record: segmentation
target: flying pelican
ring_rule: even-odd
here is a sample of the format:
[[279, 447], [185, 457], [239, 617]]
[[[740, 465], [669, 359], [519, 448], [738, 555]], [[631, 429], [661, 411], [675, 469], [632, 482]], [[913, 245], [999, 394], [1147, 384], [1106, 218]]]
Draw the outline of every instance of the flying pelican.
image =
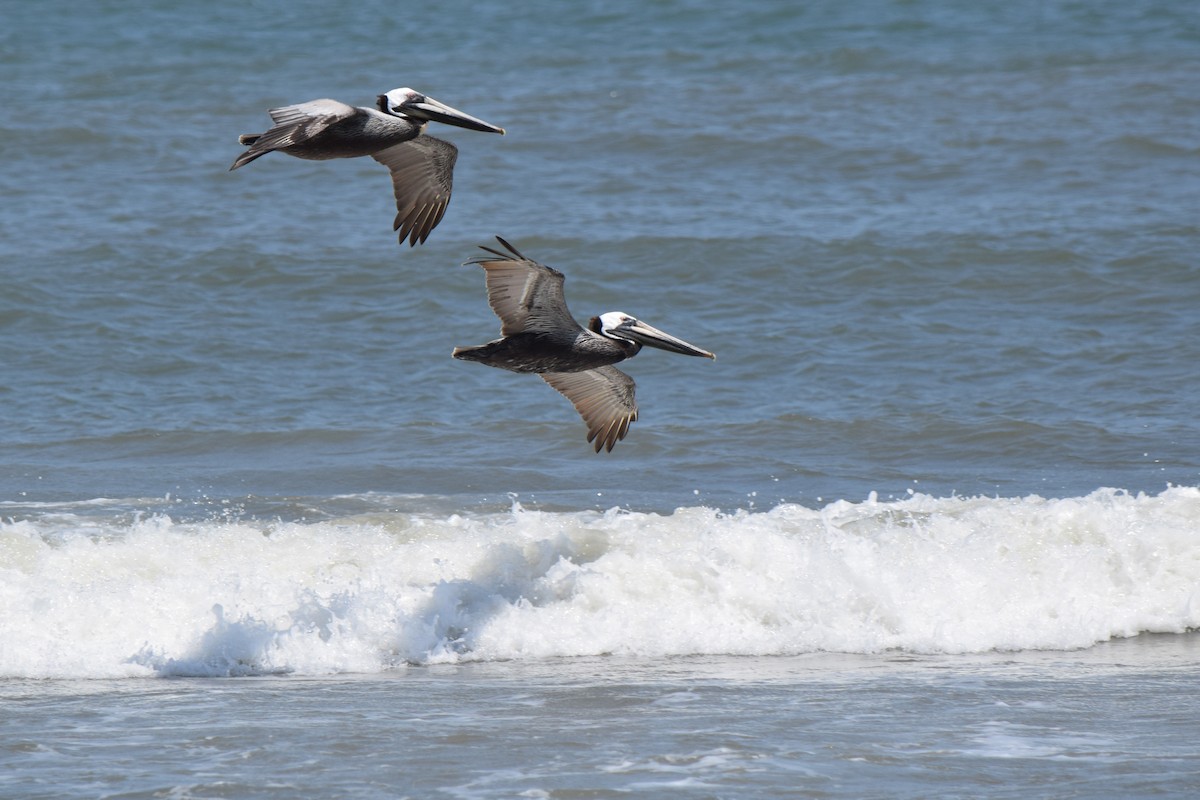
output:
[[390, 169], [398, 212], [393, 223], [402, 244], [407, 236], [410, 246], [423, 242], [441, 220], [450, 199], [457, 149], [452, 143], [424, 134], [425, 123], [434, 121], [478, 131], [505, 134], [504, 129], [466, 114], [409, 88], [399, 88], [378, 96], [375, 108], [353, 107], [333, 99], [321, 99], [268, 110], [276, 125], [263, 134], [242, 134], [238, 142], [250, 147], [233, 162], [231, 171], [275, 150], [303, 159], [322, 160], [369, 155]]
[[477, 257], [464, 263], [479, 265], [485, 270], [489, 304], [502, 322], [501, 338], [480, 346], [454, 348], [453, 357], [521, 373], [536, 373], [571, 402], [588, 426], [587, 442], [594, 442], [595, 451], [610, 450], [627, 434], [630, 423], [638, 418], [634, 380], [611, 365], [636, 355], [644, 345], [687, 355], [716, 359], [715, 355], [654, 328], [623, 312], [610, 312], [591, 318], [587, 329], [580, 326], [568, 311], [564, 295], [564, 274], [525, 257], [500, 236], [495, 237], [508, 253], [485, 246], [480, 248], [492, 255]]

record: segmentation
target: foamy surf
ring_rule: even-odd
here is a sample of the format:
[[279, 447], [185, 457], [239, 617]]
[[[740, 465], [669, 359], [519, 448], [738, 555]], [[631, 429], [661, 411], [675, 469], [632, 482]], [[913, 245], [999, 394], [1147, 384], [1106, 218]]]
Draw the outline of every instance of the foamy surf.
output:
[[0, 525], [0, 677], [66, 677], [369, 673], [427, 663], [615, 654], [647, 658], [710, 654], [783, 655], [823, 651], [871, 653], [895, 649], [927, 654], [1077, 648], [1142, 632], [1182, 632], [1200, 626], [1200, 487], [1172, 487], [1155, 496], [1107, 489], [1069, 499], [913, 496], [894, 501], [835, 502], [817, 510], [797, 505], [727, 513], [704, 507], [681, 508], [668, 515], [623, 511], [562, 513], [513, 508], [501, 514], [437, 516], [393, 513], [308, 522], [219, 519], [187, 523], [162, 515], [85, 515], [63, 508]]

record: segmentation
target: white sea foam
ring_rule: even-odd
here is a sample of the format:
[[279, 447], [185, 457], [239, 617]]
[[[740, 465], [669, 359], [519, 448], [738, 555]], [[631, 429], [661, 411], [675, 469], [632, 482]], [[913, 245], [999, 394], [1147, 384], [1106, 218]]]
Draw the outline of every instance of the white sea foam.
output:
[[1077, 648], [1142, 632], [1181, 632], [1200, 625], [1200, 488], [1175, 487], [1153, 496], [1101, 490], [1080, 498], [940, 498], [918, 495], [899, 501], [836, 502], [817, 510], [786, 504], [768, 511], [725, 513], [702, 507], [682, 508], [671, 514], [513, 511], [489, 516], [375, 515], [312, 523], [221, 520], [182, 523], [161, 515], [136, 519], [55, 512], [0, 525], [0, 676], [57, 677], [373, 672], [415, 663], [589, 655], [792, 654], [823, 650], [860, 653], [897, 649], [928, 653]]

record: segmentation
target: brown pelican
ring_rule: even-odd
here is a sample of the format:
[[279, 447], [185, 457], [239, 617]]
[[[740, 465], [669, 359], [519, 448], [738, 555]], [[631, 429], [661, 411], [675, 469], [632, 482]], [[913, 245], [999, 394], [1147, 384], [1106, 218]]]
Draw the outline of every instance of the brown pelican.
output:
[[501, 338], [478, 347], [458, 347], [452, 353], [454, 358], [473, 361], [516, 372], [539, 374], [548, 384], [570, 400], [588, 427], [587, 442], [594, 442], [595, 451], [612, 450], [616, 442], [624, 438], [631, 422], [638, 418], [634, 380], [611, 365], [636, 355], [644, 345], [687, 355], [715, 359], [715, 355], [658, 330], [622, 312], [610, 312], [592, 318], [586, 330], [577, 323], [568, 310], [564, 295], [564, 274], [525, 257], [500, 236], [495, 237], [508, 253], [484, 246], [480, 248], [492, 255], [470, 259], [466, 264], [477, 264], [485, 270], [489, 304], [502, 322]]
[[378, 96], [375, 108], [350, 106], [337, 100], [323, 99], [268, 110], [276, 125], [263, 134], [242, 134], [238, 142], [249, 147], [230, 167], [231, 171], [275, 150], [297, 157], [313, 160], [370, 156], [390, 169], [398, 212], [393, 223], [402, 243], [407, 236], [410, 246], [424, 241], [443, 216], [450, 199], [457, 148], [451, 143], [422, 133], [427, 122], [434, 121], [478, 131], [505, 134], [504, 129], [461, 112], [409, 88], [399, 88]]

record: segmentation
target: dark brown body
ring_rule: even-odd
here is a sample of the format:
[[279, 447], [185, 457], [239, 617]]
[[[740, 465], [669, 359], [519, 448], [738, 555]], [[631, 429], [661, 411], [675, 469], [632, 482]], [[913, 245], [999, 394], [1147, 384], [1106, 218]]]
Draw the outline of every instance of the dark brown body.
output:
[[572, 337], [559, 334], [524, 332], [493, 341], [481, 346], [456, 348], [453, 354], [455, 358], [483, 363], [487, 365], [519, 373], [579, 372], [617, 363], [635, 355], [642, 348], [639, 344], [629, 341], [609, 339], [580, 328], [578, 334]]

